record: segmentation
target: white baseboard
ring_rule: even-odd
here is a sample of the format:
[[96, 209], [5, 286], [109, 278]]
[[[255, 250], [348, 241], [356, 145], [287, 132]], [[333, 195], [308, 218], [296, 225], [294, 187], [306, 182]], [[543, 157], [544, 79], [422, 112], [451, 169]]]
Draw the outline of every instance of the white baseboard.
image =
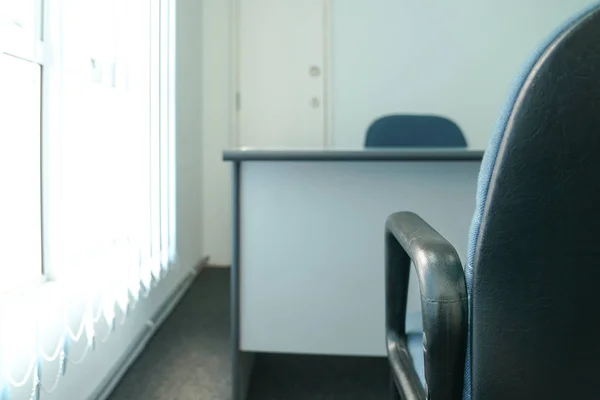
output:
[[94, 393], [90, 396], [88, 400], [106, 400], [131, 366], [135, 362], [157, 330], [171, 313], [199, 274], [208, 265], [209, 257], [204, 257], [201, 261], [197, 263], [191, 271], [193, 272], [181, 282], [174, 291], [172, 295], [166, 300], [151, 319], [146, 329], [133, 341], [131, 346], [125, 354], [119, 359], [118, 366], [111, 375], [106, 378]]

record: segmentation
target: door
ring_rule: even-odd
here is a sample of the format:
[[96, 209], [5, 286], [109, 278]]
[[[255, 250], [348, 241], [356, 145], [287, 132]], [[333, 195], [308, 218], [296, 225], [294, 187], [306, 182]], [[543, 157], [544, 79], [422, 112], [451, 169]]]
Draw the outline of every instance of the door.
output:
[[239, 17], [238, 46], [239, 50], [238, 79], [238, 144], [242, 146], [262, 147], [322, 148], [325, 143], [325, 84], [324, 65], [325, 57], [324, 0], [239, 0]]

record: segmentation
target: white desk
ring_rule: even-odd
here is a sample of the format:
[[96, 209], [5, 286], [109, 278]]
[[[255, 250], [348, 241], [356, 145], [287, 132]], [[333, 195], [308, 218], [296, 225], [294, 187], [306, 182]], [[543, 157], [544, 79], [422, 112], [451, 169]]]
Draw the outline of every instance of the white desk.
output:
[[[419, 214], [455, 246], [464, 264], [466, 257], [468, 231], [475, 204], [475, 193], [482, 152], [463, 150], [428, 150], [286, 151], [233, 150], [224, 152], [224, 159], [234, 163], [234, 248], [232, 271], [232, 317], [234, 349], [234, 399], [243, 398], [246, 355], [256, 352], [272, 352], [339, 355], [385, 356], [384, 247], [384, 224], [388, 215], [397, 211], [413, 211]], [[418, 289], [412, 277], [409, 298], [409, 311], [419, 311]]]

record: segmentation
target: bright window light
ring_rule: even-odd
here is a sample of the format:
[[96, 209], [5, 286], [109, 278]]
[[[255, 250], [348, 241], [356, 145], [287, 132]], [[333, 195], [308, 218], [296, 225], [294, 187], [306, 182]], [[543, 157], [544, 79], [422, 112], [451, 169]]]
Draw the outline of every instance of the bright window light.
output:
[[41, 252], [41, 235], [40, 124], [41, 65], [4, 54], [0, 54], [0, 109], [5, 111], [0, 118], [0, 185], [3, 189], [0, 198], [0, 252], [2, 259], [0, 266], [0, 293], [40, 276], [42, 267]]

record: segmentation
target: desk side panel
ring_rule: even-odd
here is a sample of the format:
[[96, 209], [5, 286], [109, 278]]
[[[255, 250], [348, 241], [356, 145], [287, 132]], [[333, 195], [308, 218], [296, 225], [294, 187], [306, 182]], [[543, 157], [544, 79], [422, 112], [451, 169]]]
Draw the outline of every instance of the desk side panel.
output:
[[[466, 256], [468, 230], [475, 205], [476, 182], [480, 163], [475, 161], [447, 162], [243, 162], [240, 186], [240, 348], [245, 351], [317, 354], [385, 356], [384, 239], [384, 224], [388, 215], [397, 211], [412, 211], [418, 213], [455, 246], [464, 263]], [[409, 311], [420, 310], [418, 291], [413, 271], [409, 293]]]

